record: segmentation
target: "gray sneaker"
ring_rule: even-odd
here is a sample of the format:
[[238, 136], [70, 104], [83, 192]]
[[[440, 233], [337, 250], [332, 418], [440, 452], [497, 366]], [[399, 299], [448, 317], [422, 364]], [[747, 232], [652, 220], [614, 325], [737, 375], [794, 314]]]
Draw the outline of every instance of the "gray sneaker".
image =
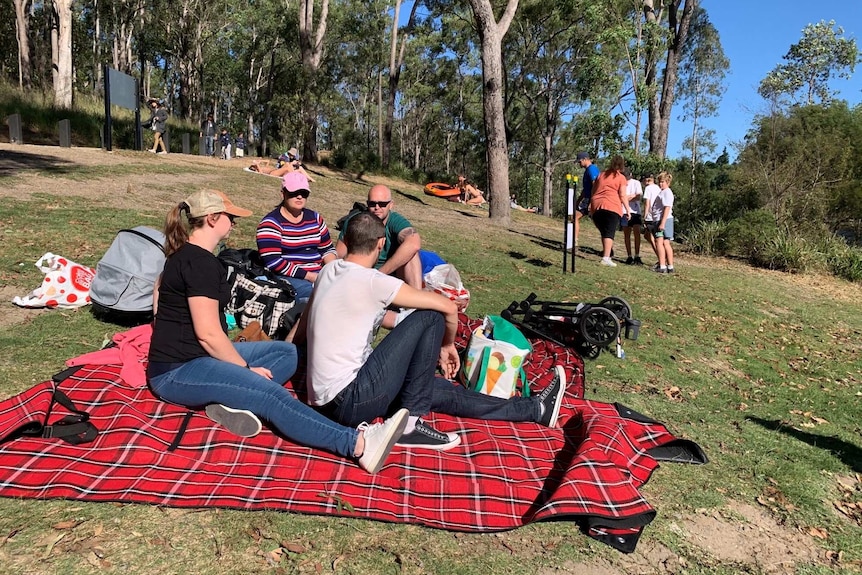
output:
[[251, 411], [240, 409], [234, 409], [221, 404], [209, 404], [205, 409], [207, 416], [212, 420], [218, 423], [236, 435], [243, 437], [254, 437], [261, 431], [262, 427], [260, 420]]
[[538, 423], [551, 427], [555, 427], [559, 414], [566, 387], [566, 380], [564, 368], [560, 365], [555, 366], [556, 375], [552, 381], [537, 397], [543, 408], [543, 413]]
[[406, 426], [409, 414], [407, 409], [400, 409], [391, 417], [384, 422], [372, 425], [363, 422], [358, 428], [363, 434], [365, 445], [363, 453], [359, 458], [358, 463], [361, 468], [372, 474], [379, 470]]
[[398, 441], [397, 445], [410, 448], [421, 448], [442, 451], [448, 450], [455, 447], [461, 443], [461, 439], [459, 435], [452, 433], [443, 433], [433, 428], [420, 419], [412, 432], [402, 435]]

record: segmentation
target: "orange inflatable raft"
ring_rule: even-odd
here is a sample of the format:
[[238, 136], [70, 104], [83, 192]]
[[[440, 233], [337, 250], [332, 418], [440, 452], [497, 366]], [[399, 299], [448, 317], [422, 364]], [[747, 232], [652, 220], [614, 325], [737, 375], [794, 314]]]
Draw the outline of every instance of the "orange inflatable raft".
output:
[[450, 199], [451, 201], [455, 201], [461, 192], [459, 188], [445, 183], [433, 182], [425, 185], [424, 190], [424, 194]]

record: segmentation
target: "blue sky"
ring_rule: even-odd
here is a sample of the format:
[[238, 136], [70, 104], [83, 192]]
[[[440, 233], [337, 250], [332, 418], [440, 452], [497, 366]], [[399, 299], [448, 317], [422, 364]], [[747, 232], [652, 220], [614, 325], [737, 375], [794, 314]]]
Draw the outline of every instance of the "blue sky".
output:
[[[733, 159], [736, 155], [732, 145], [742, 140], [755, 115], [765, 111], [765, 102], [757, 93], [758, 84], [782, 59], [792, 44], [800, 40], [802, 30], [807, 24], [833, 20], [844, 29], [844, 37], [856, 39], [858, 47], [862, 48], [862, 2], [858, 0], [820, 0], [804, 2], [800, 0], [756, 0], [745, 2], [738, 0], [701, 0], [701, 6], [706, 9], [711, 21], [719, 32], [724, 51], [730, 62], [730, 71], [725, 80], [727, 87], [717, 117], [704, 119], [703, 125], [716, 131], [717, 153], [726, 145]], [[851, 80], [834, 79], [830, 87], [840, 92], [838, 97], [848, 101], [851, 106], [862, 103], [862, 64], [858, 64]], [[682, 109], [677, 106], [671, 124], [667, 154], [672, 157], [682, 156], [681, 142], [690, 132], [691, 125], [677, 119]]]

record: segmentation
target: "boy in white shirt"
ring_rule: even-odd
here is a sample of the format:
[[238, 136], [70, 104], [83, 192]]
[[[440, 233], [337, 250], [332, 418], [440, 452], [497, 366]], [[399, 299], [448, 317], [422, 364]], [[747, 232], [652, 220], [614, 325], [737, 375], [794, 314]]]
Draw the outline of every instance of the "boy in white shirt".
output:
[[[642, 222], [641, 209], [641, 201], [643, 194], [643, 190], [640, 182], [636, 179], [632, 177], [631, 170], [627, 168], [623, 173], [627, 178], [627, 197], [629, 204], [630, 217], [623, 216], [621, 223], [624, 234], [624, 238], [627, 254], [626, 264], [630, 265], [635, 264], [639, 265], [643, 263], [640, 257], [641, 226]], [[635, 255], [632, 258], [632, 231], [634, 231], [634, 251]]]
[[674, 273], [674, 267], [672, 242], [674, 237], [674, 222], [672, 210], [674, 195], [670, 187], [672, 175], [667, 172], [661, 172], [658, 177], [660, 192], [651, 205], [651, 214], [653, 222], [653, 236], [655, 240], [657, 256], [659, 260], [658, 268], [654, 270], [660, 273]]
[[653, 236], [652, 227], [653, 220], [651, 211], [653, 202], [660, 192], [660, 187], [656, 184], [652, 175], [647, 175], [644, 180], [646, 186], [643, 194], [644, 206], [643, 215], [644, 219], [643, 234], [658, 259], [658, 253], [656, 249], [656, 243]]

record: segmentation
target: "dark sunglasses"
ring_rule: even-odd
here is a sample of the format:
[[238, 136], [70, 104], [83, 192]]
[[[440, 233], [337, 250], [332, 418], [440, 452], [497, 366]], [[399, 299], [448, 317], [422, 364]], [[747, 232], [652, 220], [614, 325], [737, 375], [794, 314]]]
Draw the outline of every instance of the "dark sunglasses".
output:
[[235, 223], [238, 216], [224, 212], [222, 213], [228, 218], [232, 225], [233, 224]]
[[286, 188], [282, 188], [282, 193], [286, 195], [289, 198], [295, 198], [300, 196], [306, 200], [309, 196], [311, 191], [307, 190], [288, 191]]
[[391, 203], [391, 200], [383, 201], [372, 201], [368, 200], [366, 203], [368, 208], [372, 208], [379, 207], [383, 208], [387, 206]]

